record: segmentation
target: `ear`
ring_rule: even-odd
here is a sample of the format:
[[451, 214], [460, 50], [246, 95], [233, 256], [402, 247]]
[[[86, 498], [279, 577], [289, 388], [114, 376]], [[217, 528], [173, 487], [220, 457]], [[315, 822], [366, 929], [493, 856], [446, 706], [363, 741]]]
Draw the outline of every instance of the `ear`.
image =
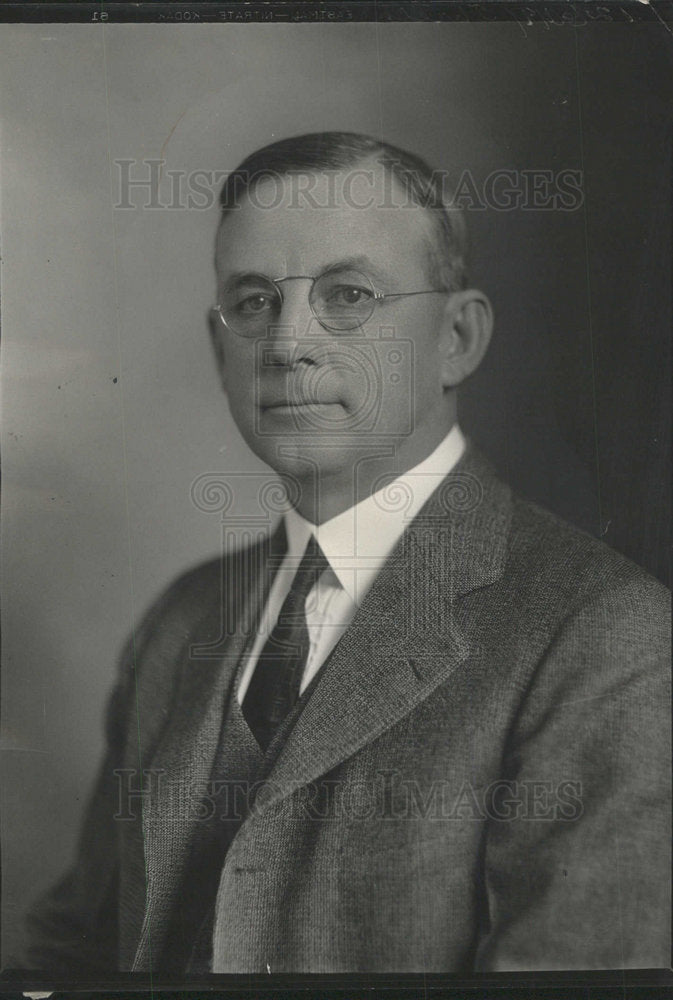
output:
[[222, 332], [222, 325], [216, 308], [210, 308], [208, 315], [208, 321], [211, 343], [214, 351], [217, 369], [223, 389], [226, 391], [227, 387], [226, 380], [226, 368]]
[[442, 385], [446, 388], [453, 388], [459, 385], [477, 369], [488, 349], [493, 328], [493, 310], [487, 297], [477, 289], [468, 289], [452, 293], [449, 297], [443, 319], [440, 337], [440, 364]]

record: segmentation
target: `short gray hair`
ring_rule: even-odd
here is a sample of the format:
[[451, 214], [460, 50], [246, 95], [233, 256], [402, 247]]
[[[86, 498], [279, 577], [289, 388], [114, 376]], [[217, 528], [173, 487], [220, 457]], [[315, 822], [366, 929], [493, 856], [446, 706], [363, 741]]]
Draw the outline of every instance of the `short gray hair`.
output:
[[390, 173], [402, 187], [409, 201], [431, 213], [438, 240], [437, 252], [430, 253], [431, 280], [449, 292], [467, 287], [467, 230], [463, 214], [451, 204], [451, 199], [444, 190], [445, 172], [435, 171], [420, 157], [393, 145], [364, 134], [336, 131], [304, 134], [279, 140], [253, 152], [227, 177], [219, 197], [223, 219], [238, 202], [242, 194], [270, 176], [315, 172], [353, 167], [371, 159]]

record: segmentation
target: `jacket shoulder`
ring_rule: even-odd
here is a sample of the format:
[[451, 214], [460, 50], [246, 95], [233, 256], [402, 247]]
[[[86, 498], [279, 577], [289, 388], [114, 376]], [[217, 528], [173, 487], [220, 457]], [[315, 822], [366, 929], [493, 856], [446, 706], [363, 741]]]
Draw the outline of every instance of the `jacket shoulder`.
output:
[[506, 574], [517, 581], [531, 601], [552, 603], [560, 617], [584, 608], [609, 603], [621, 604], [624, 616], [632, 622], [644, 613], [649, 628], [655, 623], [665, 626], [670, 618], [670, 591], [645, 570], [598, 539], [571, 525], [553, 513], [529, 501], [512, 495], [512, 512]]
[[136, 646], [145, 652], [148, 645], [157, 642], [174, 646], [191, 638], [202, 623], [221, 608], [225, 609], [231, 603], [236, 603], [242, 587], [246, 587], [258, 571], [264, 558], [268, 537], [252, 545], [242, 547], [198, 563], [179, 574], [163, 591], [150, 607], [137, 629], [135, 638]]
[[108, 738], [125, 741], [128, 725], [127, 712], [143, 716], [145, 731], [144, 741], [148, 746], [154, 743], [168, 717], [185, 667], [191, 661], [191, 645], [217, 641], [230, 614], [228, 608], [237, 606], [241, 588], [259, 565], [263, 542], [200, 563], [179, 574], [163, 591], [132, 630], [122, 653], [120, 664], [121, 677], [108, 712]]

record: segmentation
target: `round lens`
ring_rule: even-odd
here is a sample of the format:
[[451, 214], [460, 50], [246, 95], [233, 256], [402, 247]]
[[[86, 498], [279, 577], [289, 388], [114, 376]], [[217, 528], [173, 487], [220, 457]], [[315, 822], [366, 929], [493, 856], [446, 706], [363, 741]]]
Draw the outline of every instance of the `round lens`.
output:
[[332, 330], [352, 330], [364, 324], [371, 317], [375, 304], [375, 292], [367, 276], [355, 270], [349, 269], [328, 272], [320, 276], [314, 283], [310, 299], [311, 308], [321, 324]]
[[278, 289], [270, 279], [255, 275], [247, 275], [230, 283], [225, 288], [220, 301], [220, 310], [226, 326], [239, 335], [245, 337], [267, 337], [269, 327], [279, 321], [282, 300]]

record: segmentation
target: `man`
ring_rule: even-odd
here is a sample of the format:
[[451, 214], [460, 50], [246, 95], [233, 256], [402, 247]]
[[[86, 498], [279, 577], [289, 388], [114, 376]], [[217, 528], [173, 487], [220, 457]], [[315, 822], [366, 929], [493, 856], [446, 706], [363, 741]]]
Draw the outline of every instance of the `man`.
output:
[[278, 473], [286, 488], [289, 509], [269, 539], [190, 571], [170, 587], [137, 630], [129, 646], [108, 717], [108, 748], [73, 871], [35, 911], [24, 967], [94, 976], [113, 969], [175, 973], [434, 972], [660, 967], [669, 958], [668, 593], [656, 581], [606, 547], [513, 495], [463, 435], [456, 420], [456, 389], [478, 366], [489, 343], [493, 316], [486, 296], [466, 284], [464, 222], [443, 203], [437, 179], [419, 158], [363, 135], [326, 133], [283, 140], [253, 154], [226, 182], [216, 252], [218, 299], [211, 318], [215, 353], [233, 417], [251, 449]]

